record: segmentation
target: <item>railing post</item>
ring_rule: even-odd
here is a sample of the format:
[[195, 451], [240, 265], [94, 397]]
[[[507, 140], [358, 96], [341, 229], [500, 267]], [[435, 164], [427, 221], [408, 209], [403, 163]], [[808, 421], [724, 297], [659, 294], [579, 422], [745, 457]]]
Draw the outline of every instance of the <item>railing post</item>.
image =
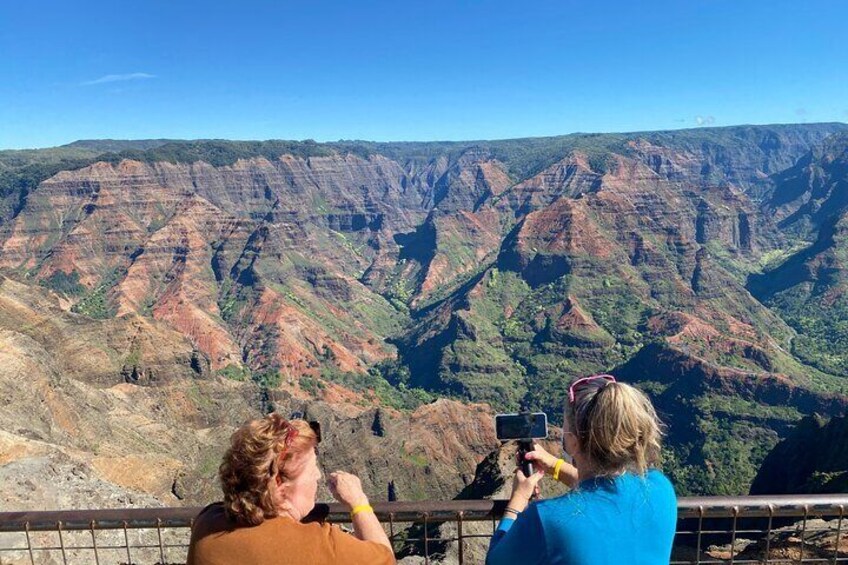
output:
[[802, 528], [800, 541], [799, 558], [799, 563], [803, 563], [804, 557], [806, 527], [809, 509], [809, 506], [805, 504], [804, 507], [804, 515], [802, 524]]
[[60, 545], [60, 550], [61, 550], [63, 565], [67, 565], [67, 558], [65, 550], [63, 535], [62, 531], [62, 522], [61, 520], [57, 522], [57, 528]]
[[429, 515], [426, 511], [423, 515], [424, 519], [424, 543], [425, 561], [425, 565], [429, 565], [430, 562], [429, 557], [429, 544], [428, 523], [428, 519]]
[[125, 520], [123, 523], [123, 530], [125, 542], [127, 557], [127, 565], [132, 565], [132, 560], [130, 550], [130, 544], [128, 536], [128, 524]]
[[162, 526], [162, 522], [161, 518], [157, 518], [157, 531], [161, 563], [164, 564], [166, 563], [165, 554], [162, 535], [161, 526]]
[[703, 505], [698, 507], [699, 516], [696, 549], [696, 565], [700, 565], [701, 561], [701, 552], [703, 525], [704, 509]]
[[839, 549], [842, 530], [843, 519], [845, 511], [845, 506], [840, 504], [839, 508], [840, 512], [839, 517], [836, 537], [834, 545], [834, 554], [833, 561], [834, 565], [836, 564], [839, 557]]
[[390, 542], [394, 553], [395, 534], [394, 529], [394, 512], [389, 513], [389, 518]]
[[458, 549], [458, 556], [459, 564], [462, 565], [464, 564], [463, 537], [463, 511], [459, 511], [457, 515], [457, 527]]
[[735, 545], [736, 539], [739, 508], [737, 505], [732, 508], [733, 518], [733, 523], [731, 535], [730, 554], [730, 564], [733, 565], [735, 561], [735, 557], [736, 549]]
[[765, 562], [766, 565], [768, 565], [770, 561], [770, 545], [772, 532], [774, 511], [774, 505], [770, 503], [768, 506], [769, 511], [767, 531], [766, 534]]
[[25, 531], [27, 542], [27, 547], [30, 559], [31, 565], [35, 565], [33, 550], [31, 541], [30, 530], [30, 523], [28, 520], [25, 524]]
[[95, 558], [95, 564], [98, 565], [100, 564], [98, 551], [96, 539], [96, 534], [95, 530], [96, 522], [97, 521], [93, 520], [90, 523], [90, 529], [92, 540], [92, 547], [94, 552]]

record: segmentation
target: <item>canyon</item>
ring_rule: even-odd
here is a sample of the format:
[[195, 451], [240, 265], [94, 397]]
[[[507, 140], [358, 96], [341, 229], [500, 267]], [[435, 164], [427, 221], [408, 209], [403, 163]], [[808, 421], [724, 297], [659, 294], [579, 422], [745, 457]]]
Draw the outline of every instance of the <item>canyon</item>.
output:
[[557, 425], [570, 380], [604, 370], [649, 392], [667, 426], [665, 466], [680, 494], [746, 494], [768, 453], [809, 417], [840, 417], [848, 406], [848, 384], [845, 219], [848, 212], [848, 125], [802, 124], [444, 143], [157, 141], [121, 142], [87, 141], [45, 150], [0, 153], [0, 477], [12, 487], [0, 496], [4, 509], [203, 504], [217, 498], [215, 472], [229, 435], [243, 420], [274, 410], [305, 413], [323, 425], [322, 465], [358, 472], [371, 496], [384, 499], [390, 481], [402, 500], [452, 499], [472, 484], [478, 464], [498, 451], [492, 415], [521, 408], [545, 410]]

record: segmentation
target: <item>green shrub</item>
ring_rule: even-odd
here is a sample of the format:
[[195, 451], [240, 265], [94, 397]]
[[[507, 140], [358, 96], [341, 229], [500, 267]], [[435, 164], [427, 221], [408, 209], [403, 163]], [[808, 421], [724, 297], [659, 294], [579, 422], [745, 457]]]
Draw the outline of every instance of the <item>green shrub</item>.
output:
[[86, 290], [84, 286], [79, 283], [79, 275], [75, 270], [70, 273], [65, 273], [61, 271], [57, 271], [47, 278], [40, 281], [41, 285], [60, 293], [75, 296], [83, 294]]
[[250, 380], [253, 380], [251, 372], [249, 368], [235, 364], [230, 364], [225, 367], [218, 370], [216, 374], [225, 378], [236, 381], [243, 382]]
[[282, 374], [277, 370], [269, 370], [254, 374], [253, 373], [252, 380], [264, 389], [274, 389], [278, 388], [282, 381]]

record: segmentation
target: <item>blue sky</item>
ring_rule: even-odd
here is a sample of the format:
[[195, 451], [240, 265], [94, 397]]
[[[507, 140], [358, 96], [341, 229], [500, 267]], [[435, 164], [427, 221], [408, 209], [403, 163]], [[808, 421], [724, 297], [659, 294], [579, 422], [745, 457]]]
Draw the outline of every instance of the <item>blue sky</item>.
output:
[[45, 147], [88, 138], [162, 138], [438, 140], [493, 139], [570, 133], [647, 130], [747, 123], [848, 121], [848, 3], [843, 0], [507, 1], [342, 1], [302, 0], [294, 2], [252, 0], [187, 2], [177, 0], [91, 1], [7, 0], [0, 2], [0, 148]]

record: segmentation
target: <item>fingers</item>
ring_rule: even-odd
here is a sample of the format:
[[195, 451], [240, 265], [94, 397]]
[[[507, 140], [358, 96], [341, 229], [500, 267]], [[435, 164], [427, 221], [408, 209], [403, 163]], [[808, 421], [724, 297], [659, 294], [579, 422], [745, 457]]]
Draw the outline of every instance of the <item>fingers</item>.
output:
[[548, 453], [546, 449], [539, 444], [537, 443], [533, 443], [534, 452], [541, 454], [546, 454]]
[[541, 497], [541, 488], [538, 482], [533, 486], [533, 497], [537, 499]]
[[342, 484], [359, 486], [361, 483], [359, 478], [355, 475], [342, 471], [335, 471], [327, 475], [327, 483], [331, 486], [337, 487]]
[[355, 476], [342, 471], [335, 471], [327, 475], [327, 484], [334, 496], [340, 489], [345, 489], [346, 485], [349, 485], [354, 482]]
[[539, 470], [535, 472], [525, 480], [532, 485], [534, 490], [538, 489], [538, 483], [541, 481], [545, 474], [543, 470]]
[[543, 469], [539, 469], [533, 472], [530, 476], [526, 476], [520, 468], [516, 470], [515, 477], [523, 482], [530, 482], [534, 484], [538, 483], [545, 475], [545, 471]]
[[538, 483], [544, 476], [544, 471], [540, 469], [532, 474], [528, 477], [519, 469], [517, 469], [514, 476], [512, 491], [512, 497], [526, 501], [531, 499], [534, 493], [538, 495], [539, 490]]
[[355, 475], [341, 471], [336, 471], [328, 475], [328, 485], [332, 494], [338, 501], [348, 505], [352, 508], [358, 505], [368, 503], [368, 499], [362, 488], [360, 479]]
[[525, 475], [521, 468], [517, 468], [515, 472], [514, 478], [521, 482], [529, 482], [538, 483], [545, 475], [544, 469], [538, 469], [533, 472], [529, 477]]

